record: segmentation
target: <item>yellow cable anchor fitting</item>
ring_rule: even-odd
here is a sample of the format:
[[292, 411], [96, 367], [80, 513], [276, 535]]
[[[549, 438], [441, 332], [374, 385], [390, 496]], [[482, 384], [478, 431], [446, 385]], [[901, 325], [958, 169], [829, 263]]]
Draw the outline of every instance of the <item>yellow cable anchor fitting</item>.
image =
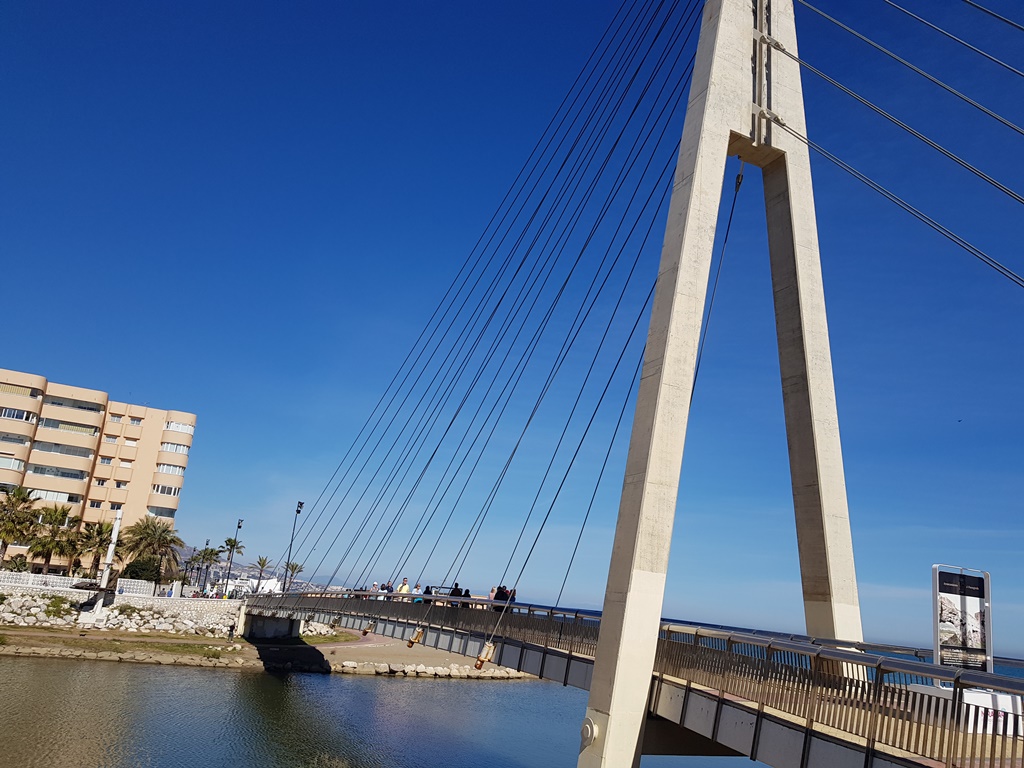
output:
[[417, 643], [421, 641], [424, 631], [422, 627], [417, 627], [412, 636], [407, 643], [408, 647], [411, 648]]
[[362, 635], [365, 636], [374, 630], [376, 622], [369, 622], [362, 630]]

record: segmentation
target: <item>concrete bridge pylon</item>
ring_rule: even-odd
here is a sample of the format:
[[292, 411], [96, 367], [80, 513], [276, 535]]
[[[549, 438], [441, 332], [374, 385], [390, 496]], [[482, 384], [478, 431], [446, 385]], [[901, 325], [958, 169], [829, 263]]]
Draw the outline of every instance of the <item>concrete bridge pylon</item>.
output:
[[697, 352], [727, 156], [736, 156], [762, 169], [782, 385], [807, 634], [860, 641], [862, 631], [823, 291], [809, 157], [806, 145], [773, 123], [780, 119], [798, 135], [807, 136], [799, 64], [773, 49], [775, 44], [797, 54], [793, 0], [706, 0], [673, 189], [624, 480], [587, 713], [581, 731], [580, 768], [615, 768], [636, 764], [642, 751], [642, 735], [655, 656]]

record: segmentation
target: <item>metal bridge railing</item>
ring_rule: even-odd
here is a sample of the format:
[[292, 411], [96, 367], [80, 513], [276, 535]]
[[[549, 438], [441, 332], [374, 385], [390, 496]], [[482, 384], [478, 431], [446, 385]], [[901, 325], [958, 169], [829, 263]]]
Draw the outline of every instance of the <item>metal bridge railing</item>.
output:
[[[654, 673], [664, 680], [675, 680], [705, 688], [737, 704], [843, 738], [866, 748], [911, 758], [921, 758], [953, 768], [1019, 768], [1024, 760], [1024, 679], [938, 667], [913, 657], [922, 651], [883, 646], [888, 653], [903, 653], [902, 657], [887, 655], [840, 647], [837, 643], [735, 632], [701, 625], [666, 622], [661, 627]], [[328, 595], [260, 595], [248, 600], [248, 609], [329, 621], [332, 615], [352, 614], [452, 629], [487, 638], [494, 633], [501, 603], [463, 598], [455, 608], [449, 598], [421, 604], [395, 597], [389, 601], [354, 593], [346, 598]], [[499, 638], [592, 658], [596, 653], [600, 616], [591, 612], [542, 606], [508, 605], [496, 634]]]
[[759, 712], [771, 711], [816, 730], [836, 732], [867, 748], [959, 767], [1017, 768], [1024, 757], [1024, 720], [1021, 713], [1024, 679], [943, 668], [917, 661], [867, 654], [862, 652], [722, 632], [698, 627], [666, 625], [662, 628], [655, 673], [696, 684], [757, 708]]

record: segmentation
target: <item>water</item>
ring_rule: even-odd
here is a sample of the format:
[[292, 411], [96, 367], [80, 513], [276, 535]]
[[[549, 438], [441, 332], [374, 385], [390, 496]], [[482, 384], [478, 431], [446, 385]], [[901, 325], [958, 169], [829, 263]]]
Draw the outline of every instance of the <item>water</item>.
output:
[[[551, 683], [530, 681], [509, 683], [301, 674], [279, 677], [258, 673], [114, 663], [0, 657], [0, 767], [151, 768], [441, 768], [541, 768], [576, 765], [579, 723], [585, 708], [586, 692]], [[736, 768], [752, 764], [745, 758], [647, 758], [643, 759], [644, 768]]]

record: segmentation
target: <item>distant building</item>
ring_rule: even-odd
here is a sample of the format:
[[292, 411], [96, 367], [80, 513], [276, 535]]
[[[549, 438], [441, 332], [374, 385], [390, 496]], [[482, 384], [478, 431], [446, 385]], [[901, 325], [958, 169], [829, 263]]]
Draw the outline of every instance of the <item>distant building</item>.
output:
[[184, 412], [157, 409], [110, 400], [106, 392], [49, 382], [42, 376], [0, 368], [0, 487], [25, 486], [44, 504], [70, 505], [72, 515], [82, 517], [84, 522], [113, 521], [118, 511], [122, 511], [122, 529], [150, 515], [173, 526], [193, 438], [196, 415]]

